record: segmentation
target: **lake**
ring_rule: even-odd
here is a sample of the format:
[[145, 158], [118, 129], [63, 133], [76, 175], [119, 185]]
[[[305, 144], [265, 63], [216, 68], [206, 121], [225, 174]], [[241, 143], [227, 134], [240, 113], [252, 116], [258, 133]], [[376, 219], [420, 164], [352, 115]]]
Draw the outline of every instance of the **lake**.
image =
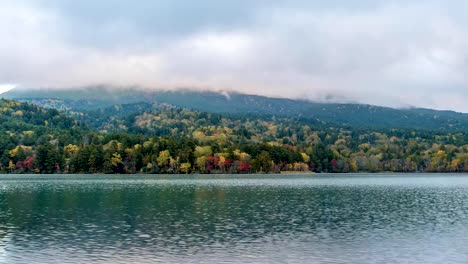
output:
[[130, 175], [115, 176], [81, 175], [0, 175], [0, 263], [248, 263], [468, 263], [468, 176], [462, 175], [334, 175], [244, 175], [152, 176]]

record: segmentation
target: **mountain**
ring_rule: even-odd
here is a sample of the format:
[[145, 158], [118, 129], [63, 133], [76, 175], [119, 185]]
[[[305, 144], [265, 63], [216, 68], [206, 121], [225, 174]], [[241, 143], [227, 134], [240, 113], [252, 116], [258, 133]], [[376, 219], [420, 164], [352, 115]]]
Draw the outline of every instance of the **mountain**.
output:
[[[287, 117], [299, 117], [323, 122], [340, 126], [345, 126], [371, 128], [399, 128], [447, 131], [466, 131], [468, 127], [468, 114], [451, 111], [441, 111], [429, 109], [414, 108], [406, 109], [398, 109], [361, 104], [320, 103], [302, 100], [285, 99], [235, 93], [223, 93], [187, 90], [167, 91], [154, 91], [135, 88], [108, 89], [103, 87], [95, 87], [83, 89], [29, 90], [14, 89], [0, 96], [6, 98], [18, 100], [49, 108], [85, 111], [103, 109], [115, 105], [156, 102], [169, 104], [180, 107], [212, 113], [251, 114], [263, 114]], [[147, 107], [144, 104], [140, 107]]]
[[325, 122], [311, 117], [266, 114], [249, 112], [219, 113], [193, 110], [159, 102], [143, 102], [113, 105], [105, 108], [85, 110], [72, 109], [60, 111], [27, 103], [0, 98], [0, 173], [188, 173], [192, 172], [207, 173], [236, 173], [296, 171], [307, 172], [379, 172], [383, 171], [402, 172], [468, 172], [468, 133], [418, 129], [347, 127]]

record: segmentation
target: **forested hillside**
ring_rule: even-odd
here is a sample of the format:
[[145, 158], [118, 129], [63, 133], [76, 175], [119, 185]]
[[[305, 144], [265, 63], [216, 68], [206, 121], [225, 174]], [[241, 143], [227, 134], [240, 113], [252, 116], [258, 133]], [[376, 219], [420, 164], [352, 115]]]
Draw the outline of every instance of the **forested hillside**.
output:
[[360, 128], [329, 123], [313, 118], [246, 113], [233, 113], [229, 114], [213, 113], [178, 107], [167, 103], [145, 103], [123, 104], [101, 109], [87, 111], [69, 110], [61, 112], [11, 100], [0, 100], [0, 171], [11, 173], [244, 173], [294, 171], [337, 172], [380, 172], [384, 171], [405, 172], [455, 172], [468, 171], [468, 134], [462, 131], [454, 132], [400, 128]]
[[108, 89], [101, 87], [96, 88], [55, 90], [22, 90], [16, 89], [2, 95], [3, 97], [31, 103], [48, 108], [83, 111], [103, 109], [115, 105], [142, 103], [151, 104], [155, 102], [163, 103], [204, 112], [226, 114], [264, 114], [285, 117], [300, 117], [315, 120], [339, 126], [351, 126], [355, 128], [363, 128], [384, 129], [401, 128], [446, 131], [468, 131], [468, 115], [451, 111], [439, 111], [428, 109], [411, 108], [407, 109], [397, 109], [368, 105], [354, 104], [321, 103], [302, 100], [294, 100], [233, 93], [202, 92], [189, 90], [167, 91], [159, 91], [145, 90], [134, 88]]

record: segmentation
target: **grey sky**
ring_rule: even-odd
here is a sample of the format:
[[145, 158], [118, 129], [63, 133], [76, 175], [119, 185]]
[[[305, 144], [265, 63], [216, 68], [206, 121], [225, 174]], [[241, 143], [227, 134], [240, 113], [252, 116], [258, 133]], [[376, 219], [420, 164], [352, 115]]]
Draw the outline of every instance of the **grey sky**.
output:
[[390, 106], [417, 106], [468, 112], [468, 81], [466, 75], [468, 68], [468, 20], [465, 15], [468, 4], [461, 0], [445, 1], [387, 0], [333, 1], [227, 0], [172, 1], [142, 0], [138, 1], [110, 0], [2, 0], [0, 4], [0, 84], [15, 84], [25, 87], [77, 87], [100, 84], [119, 86], [134, 85], [151, 88], [191, 88], [236, 91], [265, 95], [318, 100], [351, 101]]

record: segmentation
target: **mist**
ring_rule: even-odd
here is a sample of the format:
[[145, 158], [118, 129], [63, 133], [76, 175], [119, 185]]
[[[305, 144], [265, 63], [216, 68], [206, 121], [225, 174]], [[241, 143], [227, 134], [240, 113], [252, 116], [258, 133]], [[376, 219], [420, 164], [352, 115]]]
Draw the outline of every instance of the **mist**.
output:
[[183, 88], [264, 95], [268, 96], [339, 102], [355, 102], [394, 107], [412, 106], [468, 112], [468, 91], [466, 75], [468, 56], [468, 21], [463, 12], [468, 5], [463, 1], [398, 1], [287, 1], [218, 1], [206, 0], [193, 2], [181, 1], [139, 1], [138, 5], [131, 1], [109, 1], [7, 0], [0, 3], [0, 33], [3, 37], [0, 43], [0, 83], [25, 89], [56, 88], [62, 89], [93, 86], [110, 87], [135, 87], [170, 90]]

